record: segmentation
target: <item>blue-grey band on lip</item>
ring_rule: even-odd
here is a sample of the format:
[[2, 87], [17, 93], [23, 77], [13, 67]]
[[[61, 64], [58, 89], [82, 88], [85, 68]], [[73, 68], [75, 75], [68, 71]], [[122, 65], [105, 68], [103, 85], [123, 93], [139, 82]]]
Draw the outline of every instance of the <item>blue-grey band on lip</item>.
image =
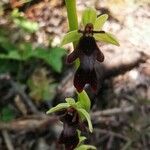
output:
[[[105, 33], [105, 31], [101, 31], [103, 30], [99, 31], [94, 31], [90, 32], [93, 34], [98, 33]], [[87, 31], [79, 30], [78, 29], [78, 33], [80, 33], [85, 34], [86, 32]]]

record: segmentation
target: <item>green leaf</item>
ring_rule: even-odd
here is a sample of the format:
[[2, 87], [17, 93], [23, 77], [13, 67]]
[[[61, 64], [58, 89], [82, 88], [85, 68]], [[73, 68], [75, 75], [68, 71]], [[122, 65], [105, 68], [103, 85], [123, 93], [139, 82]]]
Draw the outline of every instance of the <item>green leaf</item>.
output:
[[18, 60], [22, 60], [22, 59], [18, 52], [16, 51], [11, 51], [7, 54], [0, 54], [0, 59], [9, 59]]
[[72, 98], [67, 98], [65, 99], [66, 101], [69, 105], [74, 107], [76, 104], [75, 100]]
[[96, 19], [94, 26], [94, 30], [96, 31], [99, 30], [97, 31], [101, 30], [104, 24], [108, 18], [108, 15], [106, 14], [102, 14], [104, 15], [101, 15], [97, 18]]
[[19, 67], [20, 63], [17, 62], [19, 61], [13, 61], [9, 59], [0, 59], [0, 73], [10, 73], [15, 74]]
[[91, 102], [86, 92], [84, 91], [80, 93], [76, 93], [78, 94], [78, 102], [82, 105], [80, 106], [88, 112], [90, 111], [91, 103]]
[[47, 63], [49, 65], [57, 72], [61, 72], [62, 66], [63, 65], [62, 62], [62, 57], [66, 54], [65, 49], [58, 47], [56, 47], [48, 49], [41, 48], [39, 47], [35, 49], [33, 49], [32, 45], [29, 43], [23, 43], [25, 44], [20, 44], [18, 48], [19, 49], [17, 49], [10, 51], [9, 49], [8, 54], [0, 54], [0, 59], [9, 59], [7, 60], [11, 59], [14, 60], [25, 61], [29, 59], [30, 58], [34, 58], [32, 57], [36, 58], [41, 59]]
[[65, 54], [65, 49], [57, 47], [49, 49], [46, 51], [45, 49], [39, 48], [35, 49], [33, 53], [33, 57], [42, 59], [47, 63], [57, 72], [61, 72], [62, 66], [62, 58]]
[[88, 23], [92, 23], [94, 26], [96, 19], [97, 15], [96, 14], [96, 10], [92, 8], [88, 8], [84, 10], [82, 16], [82, 22], [85, 27]]
[[69, 43], [74, 42], [79, 40], [81, 36], [80, 32], [79, 34], [77, 30], [73, 30], [75, 31], [71, 31], [66, 34], [63, 38], [61, 42], [61, 46], [62, 46]]
[[77, 108], [77, 109], [79, 113], [80, 114], [84, 116], [88, 123], [90, 133], [91, 132], [93, 132], [93, 126], [92, 128], [91, 118], [88, 112], [82, 108]]
[[65, 49], [57, 47], [53, 48], [51, 48], [49, 52], [49, 56], [47, 56], [46, 62], [52, 66], [52, 67], [55, 71], [60, 73], [62, 68], [62, 58], [66, 53], [65, 54]]
[[15, 118], [15, 116], [13, 110], [12, 111], [11, 107], [7, 106], [3, 108], [2, 109], [0, 113], [1, 115], [0, 116], [0, 120], [5, 121], [3, 122], [8, 122]]
[[98, 41], [100, 41], [112, 44], [118, 46], [119, 46], [119, 43], [115, 36], [110, 33], [105, 32], [105, 33], [94, 34], [95, 39]]
[[76, 150], [96, 150], [96, 147], [91, 145], [84, 145], [86, 144], [80, 146], [76, 148], [74, 149]]
[[36, 32], [39, 28], [38, 23], [36, 22], [30, 21], [24, 18], [15, 18], [14, 21], [17, 26], [23, 29], [28, 32], [32, 33]]
[[46, 112], [48, 114], [53, 113], [59, 111], [60, 111], [69, 107], [70, 105], [67, 103], [61, 103], [56, 106], [52, 108]]
[[87, 139], [86, 137], [82, 136], [80, 136], [79, 139], [79, 143], [81, 143]]
[[[9, 52], [11, 50], [17, 50], [16, 46], [10, 42], [10, 41], [7, 36], [9, 35], [4, 34], [1, 30], [0, 28], [0, 45], [4, 50], [5, 48], [5, 51]], [[5, 29], [4, 32], [6, 32]]]
[[36, 32], [39, 28], [39, 26], [37, 22], [34, 22], [27, 19], [24, 15], [25, 14], [21, 12], [20, 13], [18, 9], [14, 9], [11, 14], [11, 16], [15, 24], [22, 29], [28, 32], [32, 33]]
[[79, 143], [78, 143], [77, 147], [81, 145], [87, 138], [85, 136], [81, 136], [81, 131], [79, 130], [77, 130], [79, 139]]

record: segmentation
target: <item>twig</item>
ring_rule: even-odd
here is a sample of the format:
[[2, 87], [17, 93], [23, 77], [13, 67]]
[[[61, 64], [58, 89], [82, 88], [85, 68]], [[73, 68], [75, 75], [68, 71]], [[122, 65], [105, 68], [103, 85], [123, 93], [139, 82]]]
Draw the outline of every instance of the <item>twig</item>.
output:
[[2, 134], [4, 138], [4, 140], [8, 150], [14, 150], [14, 148], [12, 144], [12, 142], [8, 133], [7, 130], [2, 130]]
[[119, 108], [114, 108], [101, 111], [97, 111], [92, 113], [92, 117], [95, 118], [93, 117], [106, 116], [113, 115], [123, 113], [128, 113], [134, 111], [135, 107], [133, 106], [129, 106], [125, 107]]
[[39, 117], [30, 117], [26, 119], [19, 120], [15, 120], [11, 122], [7, 123], [3, 122], [0, 122], [0, 130], [16, 131], [34, 131], [38, 129], [38, 130], [42, 129], [41, 130], [48, 126], [55, 124], [58, 120], [59, 119], [55, 116], [49, 116], [45, 117], [41, 116]]
[[103, 129], [95, 128], [94, 130], [97, 132], [99, 132], [103, 134], [109, 134], [111, 136], [119, 138], [125, 140], [126, 141], [130, 140], [128, 138], [118, 133], [115, 133], [115, 132]]
[[12, 80], [10, 80], [10, 83], [15, 92], [19, 94], [22, 98], [23, 101], [24, 99], [25, 104], [30, 108], [32, 112], [36, 114], [39, 113], [39, 112], [35, 106], [32, 102], [32, 101], [24, 92], [17, 83], [16, 83]]
[[107, 150], [110, 150], [112, 147], [113, 142], [114, 138], [114, 136], [112, 135], [110, 135], [107, 145]]

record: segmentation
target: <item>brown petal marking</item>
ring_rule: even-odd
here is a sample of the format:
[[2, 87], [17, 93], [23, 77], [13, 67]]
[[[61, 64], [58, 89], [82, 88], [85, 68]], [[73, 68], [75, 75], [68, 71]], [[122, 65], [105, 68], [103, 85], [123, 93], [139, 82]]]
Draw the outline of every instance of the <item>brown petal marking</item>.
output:
[[84, 87], [86, 83], [86, 77], [87, 73], [80, 67], [79, 67], [76, 72], [74, 78], [74, 85], [78, 92], [81, 93], [82, 92]]
[[92, 90], [96, 92], [97, 88], [97, 78], [96, 73], [94, 68], [90, 73], [89, 83], [91, 86]]
[[83, 68], [79, 67], [76, 72], [75, 74], [74, 81], [74, 85], [77, 90], [79, 93], [82, 92], [85, 85], [85, 84], [89, 83], [94, 91], [98, 90], [97, 89], [97, 78], [96, 73], [94, 69], [92, 71], [88, 70], [84, 70]]

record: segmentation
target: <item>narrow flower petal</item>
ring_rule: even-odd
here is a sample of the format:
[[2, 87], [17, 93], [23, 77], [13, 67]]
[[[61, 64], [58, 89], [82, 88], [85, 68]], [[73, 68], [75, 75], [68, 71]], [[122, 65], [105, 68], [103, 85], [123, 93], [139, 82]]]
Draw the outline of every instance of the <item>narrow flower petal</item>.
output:
[[94, 26], [94, 30], [96, 30], [100, 31], [102, 28], [104, 24], [108, 18], [108, 15], [106, 14], [102, 14], [104, 15], [101, 15], [97, 18], [96, 19]]
[[71, 31], [66, 34], [63, 38], [61, 42], [61, 46], [62, 46], [69, 43], [74, 42], [79, 40], [82, 35], [77, 31], [79, 30], [73, 30], [75, 31]]
[[119, 46], [119, 43], [115, 36], [110, 33], [106, 32], [104, 33], [94, 34], [95, 39], [98, 41], [100, 41], [112, 44], [118, 46]]
[[76, 48], [72, 53], [67, 56], [67, 63], [71, 63], [77, 59], [80, 55], [80, 50], [78, 50], [78, 45]]

